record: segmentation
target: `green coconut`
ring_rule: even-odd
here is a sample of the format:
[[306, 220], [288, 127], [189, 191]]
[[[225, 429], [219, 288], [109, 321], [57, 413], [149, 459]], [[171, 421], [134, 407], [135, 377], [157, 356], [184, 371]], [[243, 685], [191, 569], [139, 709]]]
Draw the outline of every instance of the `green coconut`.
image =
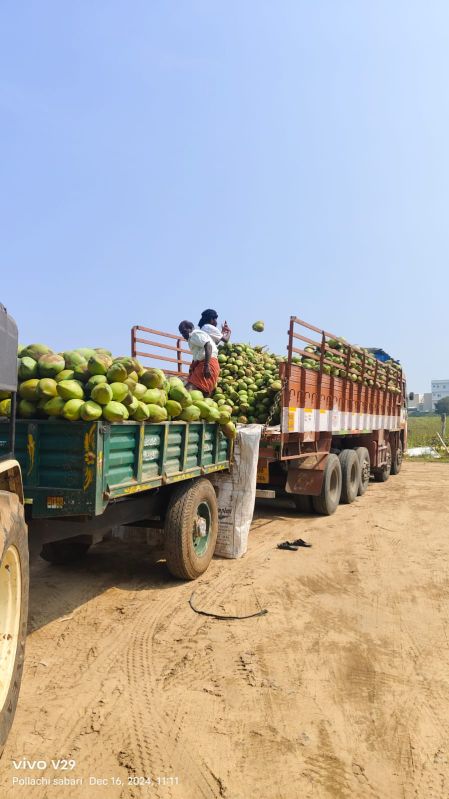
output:
[[37, 361], [38, 361], [40, 357], [46, 354], [51, 354], [54, 352], [47, 345], [41, 344], [32, 344], [27, 346], [20, 352], [20, 357], [28, 357], [32, 358]]
[[149, 420], [151, 422], [161, 422], [167, 420], [168, 416], [166, 408], [155, 404], [148, 404]]
[[142, 384], [141, 383], [137, 383], [134, 389], [133, 393], [135, 397], [139, 400], [142, 400], [142, 398], [145, 394], [148, 389]]
[[77, 352], [81, 355], [88, 361], [91, 357], [96, 355], [97, 354], [95, 349], [91, 348], [77, 348], [76, 351]]
[[196, 405], [193, 404], [185, 408], [184, 408], [179, 418], [183, 421], [188, 422], [195, 422], [199, 420], [201, 415], [200, 408]]
[[144, 403], [151, 404], [159, 405], [162, 407], [166, 404], [167, 398], [165, 392], [160, 389], [154, 388], [156, 389], [147, 389], [145, 393], [141, 399]]
[[82, 387], [77, 380], [68, 380], [57, 383], [57, 392], [59, 396], [67, 402], [73, 399], [82, 400], [84, 399], [84, 392]]
[[95, 402], [103, 406], [108, 405], [113, 399], [113, 393], [110, 385], [106, 383], [100, 383], [95, 385], [91, 391], [91, 399]]
[[0, 417], [10, 417], [11, 411], [11, 399], [4, 399], [0, 401]]
[[91, 376], [86, 363], [82, 364], [79, 364], [74, 368], [75, 378], [76, 379], [83, 383], [87, 383]]
[[66, 403], [65, 400], [58, 396], [51, 398], [47, 401], [43, 407], [46, 414], [51, 417], [57, 417], [61, 416], [64, 407]]
[[40, 398], [39, 391], [39, 380], [35, 378], [34, 379], [30, 379], [20, 384], [18, 391], [20, 397], [25, 400], [31, 402], [38, 402]]
[[80, 414], [81, 418], [85, 421], [94, 421], [98, 419], [102, 416], [103, 407], [99, 404], [91, 400], [87, 400], [82, 406], [80, 410]]
[[126, 383], [120, 382], [115, 382], [110, 384], [111, 391], [112, 389], [113, 400], [122, 404], [126, 397], [131, 396], [129, 389]]
[[127, 369], [124, 365], [119, 362], [114, 362], [109, 368], [107, 372], [107, 378], [109, 383], [118, 382], [123, 382], [127, 379], [128, 375]]
[[92, 354], [87, 363], [87, 367], [90, 375], [100, 375], [105, 376], [108, 370], [112, 364], [112, 359], [108, 356], [97, 353]]
[[46, 400], [50, 399], [58, 395], [57, 388], [57, 383], [55, 379], [49, 378], [42, 378], [39, 382], [38, 389], [39, 395]]
[[107, 379], [105, 375], [93, 375], [88, 381], [86, 385], [86, 391], [90, 394], [95, 386], [98, 385], [107, 383]]
[[48, 377], [52, 378], [65, 369], [65, 361], [62, 356], [55, 354], [47, 354], [40, 357], [38, 364], [38, 370], [39, 376], [43, 378]]
[[128, 411], [130, 416], [137, 410], [139, 403], [139, 402], [134, 396], [128, 395], [128, 396], [123, 402], [127, 408]]
[[37, 403], [34, 403], [26, 399], [21, 399], [18, 404], [17, 409], [19, 417], [24, 418], [35, 418], [37, 411]]
[[138, 407], [132, 412], [132, 418], [140, 422], [148, 420], [149, 416], [148, 406], [144, 403], [138, 400], [137, 399]]
[[21, 357], [19, 360], [18, 372], [18, 376], [20, 381], [25, 381], [37, 377], [38, 373], [38, 364], [36, 360], [30, 357]]
[[180, 403], [183, 408], [188, 406], [188, 405], [192, 404], [192, 400], [190, 396], [188, 391], [182, 386], [172, 385], [169, 392], [169, 398], [176, 401]]
[[163, 371], [155, 368], [150, 368], [145, 371], [140, 377], [140, 382], [148, 388], [151, 389], [162, 388], [165, 381], [165, 375]]
[[167, 411], [169, 417], [174, 418], [179, 417], [182, 412], [182, 407], [180, 403], [173, 400], [167, 400], [165, 407]]
[[103, 407], [103, 416], [107, 421], [112, 422], [118, 422], [125, 421], [128, 417], [128, 412], [124, 405], [115, 401], [111, 401]]
[[198, 401], [194, 403], [194, 406], [198, 408], [200, 412], [200, 417], [205, 420], [209, 421], [210, 406], [203, 400], [204, 401]]
[[81, 417], [81, 409], [84, 404], [84, 400], [80, 399], [73, 398], [65, 402], [62, 412], [62, 417], [69, 421], [78, 421]]
[[200, 401], [204, 399], [204, 397], [203, 393], [199, 390], [194, 389], [189, 391], [190, 396], [193, 402], [196, 403], [196, 401]]
[[222, 426], [221, 429], [223, 433], [227, 438], [232, 440], [236, 437], [236, 433], [237, 433], [235, 425], [235, 424], [231, 421]]
[[60, 382], [64, 380], [68, 380], [76, 378], [75, 377], [75, 373], [73, 370], [69, 369], [64, 369], [56, 375], [55, 376], [54, 378], [56, 382]]
[[75, 370], [76, 366], [83, 364], [87, 365], [87, 360], [79, 352], [75, 351], [66, 351], [61, 354], [65, 361], [65, 368]]

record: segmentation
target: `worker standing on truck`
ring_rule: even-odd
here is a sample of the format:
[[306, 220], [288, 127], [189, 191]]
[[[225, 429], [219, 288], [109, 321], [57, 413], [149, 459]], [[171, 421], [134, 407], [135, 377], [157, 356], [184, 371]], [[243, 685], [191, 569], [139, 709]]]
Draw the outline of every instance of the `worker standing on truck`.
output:
[[201, 390], [206, 396], [210, 396], [216, 387], [220, 372], [220, 368], [218, 360], [218, 349], [216, 344], [210, 335], [199, 328], [195, 328], [194, 324], [187, 320], [183, 320], [179, 325], [178, 329], [184, 339], [188, 342], [192, 355], [193, 360], [190, 366], [188, 382], [186, 387]]
[[198, 324], [198, 327], [203, 331], [209, 334], [213, 341], [217, 345], [221, 342], [228, 342], [231, 334], [231, 330], [228, 326], [226, 320], [223, 325], [221, 331], [217, 328], [218, 314], [214, 309], [206, 309], [202, 314]]

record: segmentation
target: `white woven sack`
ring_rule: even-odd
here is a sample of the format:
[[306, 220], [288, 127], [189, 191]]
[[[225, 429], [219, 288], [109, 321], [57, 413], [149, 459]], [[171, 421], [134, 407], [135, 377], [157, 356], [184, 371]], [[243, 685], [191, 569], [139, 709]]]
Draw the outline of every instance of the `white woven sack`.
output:
[[262, 426], [255, 424], [239, 425], [234, 447], [234, 461], [229, 473], [212, 475], [211, 480], [217, 493], [219, 522], [218, 536], [215, 554], [227, 558], [239, 558], [247, 552], [248, 536], [254, 512], [258, 455]]

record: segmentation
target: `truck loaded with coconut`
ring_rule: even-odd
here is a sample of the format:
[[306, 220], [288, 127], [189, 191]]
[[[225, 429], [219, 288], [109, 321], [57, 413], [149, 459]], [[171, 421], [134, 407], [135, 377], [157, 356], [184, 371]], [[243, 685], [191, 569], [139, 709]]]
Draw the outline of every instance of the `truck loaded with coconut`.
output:
[[[399, 472], [406, 443], [406, 393], [405, 378], [399, 363], [390, 358], [379, 360], [376, 351], [348, 344], [344, 339], [291, 316], [288, 331], [287, 356], [276, 356], [264, 347], [226, 343], [220, 349], [221, 374], [213, 397], [218, 408], [230, 413], [230, 424], [258, 423], [263, 425], [258, 467], [258, 495], [273, 498], [291, 496], [299, 510], [327, 515], [333, 514], [339, 503], [350, 503], [366, 491], [371, 477], [382, 482]], [[132, 328], [131, 343], [133, 357], [162, 361], [166, 371], [181, 377], [187, 376], [191, 355], [178, 335], [139, 326]]]
[[11, 407], [8, 421], [5, 427], [4, 446], [0, 453], [0, 709], [0, 755], [13, 721], [19, 694], [23, 666], [27, 619], [29, 572], [27, 533], [24, 515], [22, 482], [20, 466], [14, 457], [16, 391], [17, 387], [17, 326], [0, 303], [0, 399], [10, 398]]
[[[193, 580], [207, 568], [214, 552], [218, 523], [217, 499], [208, 474], [229, 469], [236, 424], [262, 424], [258, 469], [258, 494], [267, 497], [292, 497], [298, 509], [328, 515], [365, 492], [371, 476], [382, 482], [399, 471], [406, 442], [405, 382], [400, 364], [392, 360], [380, 361], [372, 352], [291, 316], [286, 356], [277, 356], [261, 346], [227, 343], [220, 347], [221, 373], [212, 399], [184, 388], [192, 356], [181, 336], [138, 326], [132, 328], [132, 355], [115, 357], [102, 348], [55, 353], [40, 343], [19, 349], [19, 394], [16, 451], [23, 475], [31, 542], [48, 561], [58, 563], [79, 558], [113, 526], [137, 524], [164, 530], [167, 568], [177, 577]], [[0, 427], [0, 453], [4, 458], [11, 448], [9, 434], [15, 401], [5, 389], [0, 402], [0, 416], [9, 417]], [[142, 364], [149, 359], [164, 369]]]

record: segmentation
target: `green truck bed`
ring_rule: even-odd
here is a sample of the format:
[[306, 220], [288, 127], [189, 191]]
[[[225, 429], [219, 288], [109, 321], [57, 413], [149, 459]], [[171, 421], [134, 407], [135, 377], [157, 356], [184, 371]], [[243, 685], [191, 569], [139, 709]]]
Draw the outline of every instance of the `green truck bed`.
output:
[[[71, 423], [55, 419], [43, 420], [18, 420], [16, 428], [16, 455], [22, 470], [26, 502], [33, 505], [31, 516], [51, 518], [74, 515], [101, 515], [111, 500], [228, 468], [230, 455], [230, 443], [222, 434], [218, 425], [206, 423], [164, 422], [158, 424], [132, 421], [112, 424], [103, 421]], [[8, 445], [8, 423], [0, 423], [0, 457]]]

